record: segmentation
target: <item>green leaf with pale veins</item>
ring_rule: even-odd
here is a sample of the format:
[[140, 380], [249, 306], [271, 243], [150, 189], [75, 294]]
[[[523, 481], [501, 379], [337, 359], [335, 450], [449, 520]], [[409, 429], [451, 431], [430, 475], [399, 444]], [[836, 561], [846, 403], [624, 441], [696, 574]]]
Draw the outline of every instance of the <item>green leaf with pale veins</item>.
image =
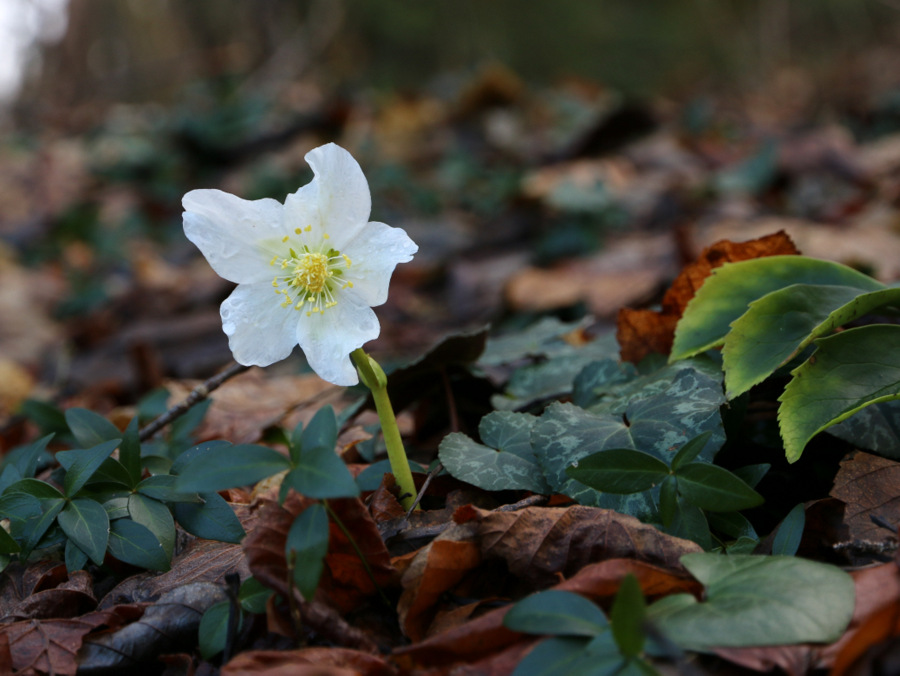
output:
[[77, 442], [83, 448], [90, 448], [113, 439], [121, 439], [123, 435], [114, 425], [105, 418], [90, 410], [81, 408], [73, 408], [65, 411], [65, 419]]
[[100, 503], [90, 499], [77, 498], [68, 502], [57, 517], [60, 526], [67, 537], [75, 543], [96, 565], [101, 565], [105, 556], [109, 534], [109, 520], [106, 511]]
[[779, 399], [778, 420], [788, 462], [793, 462], [799, 459], [806, 445], [816, 434], [845, 419], [867, 406], [900, 398], [900, 325], [869, 325], [847, 330], [816, 341], [817, 350], [808, 360], [792, 372], [793, 378]]
[[499, 411], [484, 416], [479, 425], [479, 431], [483, 444], [478, 443], [462, 433], [452, 433], [443, 439], [439, 448], [440, 460], [449, 473], [456, 478], [486, 490], [509, 490], [522, 489], [544, 494], [549, 493], [549, 487], [544, 478], [531, 448], [530, 435], [537, 418], [528, 414]]
[[723, 367], [725, 371], [726, 396], [730, 400], [746, 391], [769, 376], [808, 346], [815, 339], [831, 333], [838, 327], [882, 307], [900, 304], [900, 288], [888, 288], [866, 293], [855, 287], [797, 284], [770, 293], [751, 303], [747, 312], [735, 321], [724, 341], [723, 354]]
[[267, 447], [249, 444], [232, 446], [218, 446], [193, 458], [180, 467], [176, 489], [185, 492], [206, 492], [241, 486], [251, 485], [262, 479], [290, 468], [290, 461], [285, 456]]
[[681, 466], [675, 473], [678, 490], [691, 504], [708, 511], [738, 511], [751, 508], [762, 504], [763, 497], [738, 477], [722, 467], [705, 463], [692, 463]]
[[152, 570], [164, 571], [170, 568], [169, 560], [162, 545], [149, 529], [144, 526], [129, 519], [124, 518], [115, 520], [110, 523], [110, 535], [108, 545], [108, 549], [111, 555], [121, 561]]
[[70, 497], [75, 495], [91, 478], [103, 463], [112, 453], [120, 442], [118, 438], [98, 444], [96, 447], [66, 451], [62, 451], [56, 454], [56, 458], [66, 470], [64, 481], [65, 494]]
[[849, 267], [833, 262], [799, 256], [772, 256], [726, 264], [715, 269], [690, 301], [677, 325], [670, 361], [683, 359], [722, 345], [731, 324], [745, 313], [750, 303], [772, 292], [794, 284], [830, 285], [856, 288], [863, 292], [879, 291], [885, 288], [883, 284]]

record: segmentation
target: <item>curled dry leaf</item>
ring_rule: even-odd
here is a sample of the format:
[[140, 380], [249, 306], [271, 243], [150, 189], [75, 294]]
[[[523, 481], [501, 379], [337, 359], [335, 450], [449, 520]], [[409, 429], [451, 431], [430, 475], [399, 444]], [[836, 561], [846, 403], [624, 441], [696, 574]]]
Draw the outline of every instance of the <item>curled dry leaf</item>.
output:
[[758, 239], [737, 243], [725, 240], [716, 243], [703, 250], [697, 260], [683, 268], [663, 297], [661, 310], [657, 311], [622, 308], [618, 315], [617, 339], [621, 347], [622, 360], [636, 363], [652, 352], [667, 354], [671, 349], [675, 327], [689, 301], [714, 269], [728, 262], [734, 262], [775, 255], [791, 255], [800, 254], [787, 234], [781, 231]]
[[298, 650], [280, 651], [259, 650], [243, 652], [223, 666], [221, 672], [222, 676], [325, 676], [392, 676], [398, 672], [380, 656], [344, 648], [307, 648]]
[[896, 542], [895, 535], [873, 522], [870, 517], [879, 517], [888, 523], [900, 524], [900, 497], [897, 492], [897, 487], [900, 482], [900, 463], [889, 459], [858, 451], [842, 460], [830, 494], [846, 504], [845, 519], [851, 541], [878, 543], [890, 540]]

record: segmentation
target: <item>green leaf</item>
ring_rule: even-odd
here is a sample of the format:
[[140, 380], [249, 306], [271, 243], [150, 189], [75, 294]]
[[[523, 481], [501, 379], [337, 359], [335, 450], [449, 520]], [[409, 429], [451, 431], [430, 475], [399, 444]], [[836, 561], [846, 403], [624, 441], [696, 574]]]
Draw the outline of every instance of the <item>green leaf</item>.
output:
[[327, 513], [322, 504], [314, 503], [308, 507], [297, 517], [289, 530], [285, 546], [285, 554], [297, 588], [305, 599], [310, 600], [315, 592], [324, 566], [324, 559], [328, 549], [330, 531]]
[[734, 263], [727, 263], [713, 270], [713, 274], [706, 279], [686, 308], [676, 328], [670, 361], [687, 358], [722, 344], [731, 324], [745, 313], [750, 303], [772, 292], [794, 284], [828, 285], [852, 287], [864, 292], [883, 290], [884, 285], [865, 275], [838, 263], [799, 256], [770, 256]]
[[167, 506], [160, 502], [139, 493], [132, 493], [128, 499], [128, 511], [132, 520], [144, 526], [153, 533], [162, 546], [167, 558], [171, 559], [174, 549], [176, 532], [174, 519]]
[[768, 472], [771, 467], [770, 463], [761, 463], [754, 465], [750, 465], [735, 469], [732, 473], [749, 485], [754, 488]]
[[[363, 492], [376, 490], [381, 485], [384, 474], [391, 473], [392, 469], [388, 458], [384, 458], [369, 465], [354, 478], [359, 490]], [[410, 468], [413, 473], [417, 472], [427, 474], [428, 470], [427, 468], [414, 461], [409, 461]]]
[[672, 471], [676, 470], [681, 466], [693, 462], [702, 451], [711, 436], [711, 431], [707, 431], [690, 440], [684, 444], [672, 460], [671, 465]]
[[202, 456], [207, 456], [217, 449], [227, 448], [233, 446], [230, 442], [223, 440], [210, 440], [193, 446], [183, 451], [171, 462], [171, 466], [167, 470], [174, 474], [182, 474], [185, 467], [198, 458]]
[[671, 523], [667, 528], [666, 532], [679, 538], [690, 540], [700, 545], [703, 549], [708, 550], [712, 548], [712, 538], [708, 522], [703, 510], [687, 501], [682, 497], [676, 500], [674, 513]]
[[544, 494], [550, 491], [531, 448], [530, 435], [537, 418], [527, 414], [501, 411], [490, 413], [483, 417], [479, 426], [479, 432], [484, 444], [477, 443], [462, 433], [451, 433], [442, 440], [439, 447], [439, 458], [449, 474], [460, 480], [486, 490], [528, 490]]
[[302, 431], [300, 442], [300, 446], [303, 451], [310, 451], [321, 448], [331, 451], [335, 450], [338, 434], [337, 422], [333, 408], [329, 405], [319, 409], [310, 421]]
[[82, 549], [77, 546], [73, 540], [67, 539], [65, 548], [64, 557], [67, 570], [71, 573], [78, 570], [83, 570], [87, 564], [89, 557]]
[[122, 434], [115, 425], [102, 416], [90, 410], [81, 408], [73, 408], [65, 411], [65, 419], [79, 446], [85, 449], [93, 448], [111, 440], [121, 440]]
[[814, 339], [831, 333], [838, 327], [883, 306], [900, 302], [900, 288], [891, 288], [865, 293], [854, 287], [795, 284], [768, 294], [751, 303], [746, 313], [735, 321], [724, 341], [723, 366], [725, 373], [726, 395], [729, 400], [743, 393], [769, 376], [808, 346]]
[[[43, 456], [47, 455], [45, 449], [54, 435], [50, 434], [39, 439], [26, 446], [14, 449], [7, 454], [0, 465], [6, 470], [13, 468], [18, 471], [16, 478], [8, 481], [0, 481], [0, 494], [10, 485], [21, 478], [33, 478], [36, 472], [38, 464]], [[6, 476], [5, 472], [2, 476]]]
[[198, 493], [191, 491], [184, 491], [180, 489], [179, 478], [175, 476], [164, 474], [158, 474], [147, 477], [140, 482], [136, 488], [139, 493], [155, 500], [173, 503], [200, 503], [201, 499]]
[[[218, 448], [199, 456], [188, 462], [181, 468], [176, 487], [181, 491], [188, 492], [192, 491], [207, 492], [254, 484], [258, 481], [290, 468], [290, 462], [285, 456], [269, 448], [256, 445], [246, 444]], [[334, 455], [333, 450], [329, 450], [330, 455]]]
[[0, 555], [7, 555], [17, 553], [22, 550], [20, 546], [4, 528], [0, 527]]
[[852, 444], [857, 448], [866, 449], [884, 457], [896, 460], [900, 459], [900, 401], [894, 400], [870, 405], [858, 411], [843, 421], [828, 428], [827, 433]]
[[110, 527], [107, 513], [101, 504], [93, 500], [80, 498], [76, 498], [68, 502], [57, 517], [59, 524], [66, 536], [78, 546], [97, 565], [102, 565], [106, 552]]
[[187, 441], [190, 437], [191, 433], [199, 426], [206, 414], [212, 401], [207, 399], [192, 407], [183, 415], [175, 419], [170, 427], [170, 440], [174, 443]]
[[678, 510], [678, 505], [677, 482], [674, 476], [670, 475], [660, 485], [658, 509], [662, 525], [668, 529], [672, 524]]
[[748, 519], [738, 512], [725, 512], [719, 513], [711, 512], [707, 515], [710, 527], [727, 536], [735, 539], [746, 538], [758, 542], [759, 538], [754, 528]]
[[63, 412], [57, 407], [49, 403], [36, 400], [28, 399], [21, 404], [20, 411], [24, 416], [35, 423], [44, 435], [56, 435], [58, 439], [71, 440], [71, 433]]
[[772, 543], [772, 554], [776, 555], [795, 556], [801, 542], [805, 524], [805, 509], [803, 503], [798, 503], [788, 514], [779, 526]]
[[525, 633], [593, 637], [609, 629], [609, 623], [601, 610], [594, 603], [579, 595], [568, 591], [548, 590], [531, 595], [515, 604], [504, 616], [503, 623], [508, 629]]
[[359, 490], [348, 468], [341, 458], [332, 449], [320, 447], [309, 451], [301, 450], [298, 463], [288, 473], [282, 481], [282, 490], [292, 488], [299, 493], [311, 498], [322, 499], [345, 497], [354, 497], [359, 494]]
[[679, 492], [692, 504], [702, 509], [722, 512], [743, 510], [760, 505], [764, 500], [762, 496], [735, 475], [721, 467], [705, 463], [690, 463], [679, 468], [675, 474]]
[[597, 490], [609, 493], [624, 494], [646, 491], [661, 483], [669, 474], [668, 465], [650, 454], [630, 449], [610, 449], [593, 454], [575, 462], [566, 471], [567, 475]]
[[26, 559], [55, 522], [58, 515], [66, 504], [65, 498], [50, 498], [41, 500], [41, 515], [26, 522], [26, 538], [22, 548], [22, 558]]
[[270, 589], [266, 587], [258, 580], [254, 577], [248, 577], [241, 585], [238, 596], [239, 601], [243, 610], [250, 613], [257, 614], [265, 613], [268, 600], [273, 596], [274, 592]]
[[816, 341], [817, 350], [806, 362], [791, 372], [793, 376], [780, 398], [778, 420], [788, 462], [794, 462], [799, 458], [810, 439], [823, 430], [849, 417], [867, 405], [900, 399], [900, 325], [869, 325], [851, 329]]
[[646, 613], [646, 606], [644, 597], [640, 584], [635, 576], [630, 573], [623, 579], [610, 611], [610, 621], [613, 636], [622, 654], [627, 657], [637, 657], [643, 649], [646, 638], [643, 626]]
[[138, 418], [134, 417], [130, 422], [128, 426], [123, 433], [123, 437], [119, 449], [119, 461], [124, 468], [130, 480], [129, 487], [133, 488], [140, 482], [142, 475], [141, 448], [138, 425]]
[[103, 462], [108, 458], [118, 445], [121, 440], [117, 438], [103, 442], [96, 446], [77, 450], [63, 451], [56, 454], [56, 458], [66, 470], [64, 481], [65, 494], [70, 497], [76, 495], [81, 488], [88, 482]]
[[855, 593], [853, 579], [837, 567], [794, 557], [707, 554], [700, 553], [684, 555], [680, 561], [706, 588], [703, 602], [699, 602], [690, 594], [677, 594], [666, 597], [649, 608], [648, 617], [666, 637], [684, 649], [706, 651], [721, 647], [738, 647], [784, 645], [810, 642], [827, 643], [837, 640], [847, 627], [854, 609]]
[[612, 676], [620, 673], [625, 661], [617, 651], [595, 652], [589, 648], [600, 636], [592, 641], [582, 637], [553, 637], [540, 642], [522, 659], [513, 672], [513, 676], [557, 676], [561, 674], [568, 676]]
[[[10, 492], [0, 497], [0, 513], [4, 518], [8, 518], [12, 521], [24, 521], [40, 515], [41, 511], [40, 500], [35, 496], [31, 494], [23, 492]], [[63, 497], [59, 494], [52, 497]]]
[[4, 494], [4, 497], [18, 493], [24, 493], [42, 499], [49, 499], [62, 498], [65, 496], [60, 491], [50, 484], [41, 480], [30, 478], [26, 478], [20, 480], [9, 486]]
[[174, 506], [175, 519], [187, 532], [202, 538], [232, 543], [238, 543], [243, 539], [245, 532], [240, 521], [226, 500], [216, 493], [211, 492], [200, 494], [203, 502], [199, 504], [185, 503], [179, 503]]
[[108, 545], [108, 549], [111, 555], [120, 561], [151, 570], [164, 571], [170, 568], [169, 560], [162, 545], [148, 528], [127, 518], [112, 521], [110, 525], [110, 535]]
[[198, 643], [201, 655], [207, 661], [224, 650], [227, 638], [229, 613], [231, 608], [229, 601], [222, 601], [211, 606], [206, 610], [201, 618], [198, 631]]

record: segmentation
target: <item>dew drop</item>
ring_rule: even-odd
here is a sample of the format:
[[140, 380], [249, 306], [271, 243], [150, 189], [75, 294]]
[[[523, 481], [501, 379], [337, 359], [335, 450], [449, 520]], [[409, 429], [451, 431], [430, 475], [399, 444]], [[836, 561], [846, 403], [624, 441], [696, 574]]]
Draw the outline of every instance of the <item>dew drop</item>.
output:
[[579, 461], [573, 461], [572, 465], [570, 465], [574, 468], [577, 468], [579, 463], [577, 462]]

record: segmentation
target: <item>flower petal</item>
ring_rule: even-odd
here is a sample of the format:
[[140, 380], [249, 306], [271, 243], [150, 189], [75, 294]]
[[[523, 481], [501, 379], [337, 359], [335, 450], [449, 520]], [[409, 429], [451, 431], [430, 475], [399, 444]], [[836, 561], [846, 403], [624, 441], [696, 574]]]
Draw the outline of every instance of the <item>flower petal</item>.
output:
[[371, 222], [341, 251], [351, 259], [352, 265], [344, 271], [344, 279], [353, 282], [352, 293], [372, 307], [380, 305], [387, 301], [390, 278], [397, 264], [410, 261], [419, 248], [402, 229], [389, 226], [383, 223]]
[[371, 209], [371, 198], [368, 183], [359, 165], [349, 152], [332, 142], [311, 151], [305, 156], [315, 175], [313, 181], [287, 197], [285, 203], [285, 217], [291, 228], [312, 225], [314, 236], [323, 231], [329, 235], [333, 247], [339, 250], [366, 225]]
[[204, 189], [191, 191], [184, 196], [182, 203], [185, 210], [183, 221], [185, 234], [201, 251], [217, 274], [226, 279], [236, 283], [259, 282], [273, 276], [268, 263], [277, 250], [268, 249], [265, 242], [276, 243], [282, 235], [283, 205], [272, 199], [249, 201], [219, 190]]
[[301, 313], [291, 308], [283, 308], [270, 283], [240, 284], [222, 304], [220, 310], [224, 331], [229, 338], [229, 346], [236, 361], [244, 365], [266, 366], [286, 358], [297, 343], [296, 329]]
[[365, 343], [378, 337], [380, 330], [380, 324], [373, 310], [347, 294], [341, 294], [337, 304], [320, 314], [315, 314], [307, 318], [305, 313], [297, 326], [297, 340], [313, 370], [323, 379], [337, 385], [355, 385], [358, 381], [358, 375], [349, 356], [351, 352]]

